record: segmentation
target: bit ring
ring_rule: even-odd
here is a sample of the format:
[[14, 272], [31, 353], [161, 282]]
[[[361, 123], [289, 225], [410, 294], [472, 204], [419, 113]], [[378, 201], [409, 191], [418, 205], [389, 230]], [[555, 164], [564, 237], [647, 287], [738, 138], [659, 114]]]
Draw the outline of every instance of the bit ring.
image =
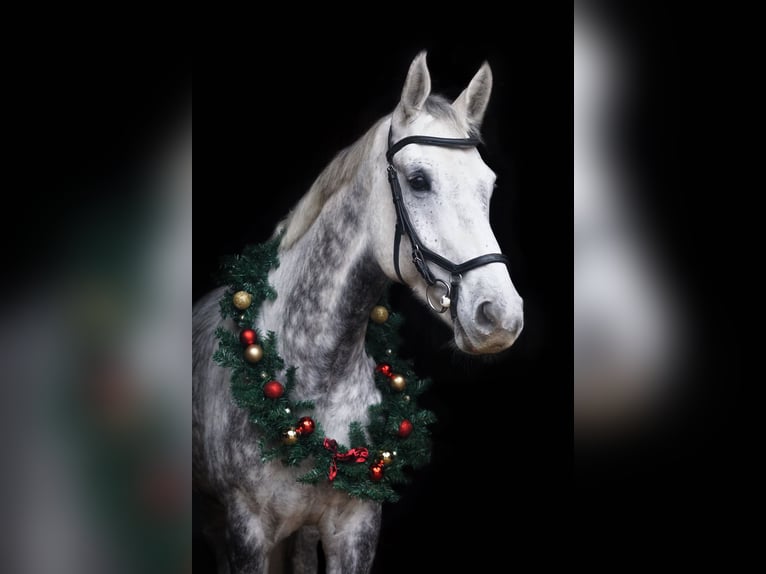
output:
[[[431, 309], [439, 313], [444, 313], [449, 309], [451, 302], [450, 298], [451, 288], [446, 282], [440, 279], [436, 279], [433, 283], [427, 286], [426, 291], [426, 296], [427, 302]], [[438, 308], [431, 298], [431, 289], [438, 284], [440, 284], [445, 288], [445, 293], [438, 298]]]

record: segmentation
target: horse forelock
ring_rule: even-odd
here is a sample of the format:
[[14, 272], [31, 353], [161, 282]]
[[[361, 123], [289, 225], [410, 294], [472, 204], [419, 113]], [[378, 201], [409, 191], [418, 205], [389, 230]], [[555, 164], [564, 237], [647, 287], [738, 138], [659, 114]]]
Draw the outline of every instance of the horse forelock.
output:
[[430, 95], [426, 100], [424, 106], [424, 111], [435, 118], [452, 124], [459, 134], [465, 134], [465, 137], [480, 138], [478, 126], [473, 124], [464, 116], [458, 113], [447, 99], [439, 95]]

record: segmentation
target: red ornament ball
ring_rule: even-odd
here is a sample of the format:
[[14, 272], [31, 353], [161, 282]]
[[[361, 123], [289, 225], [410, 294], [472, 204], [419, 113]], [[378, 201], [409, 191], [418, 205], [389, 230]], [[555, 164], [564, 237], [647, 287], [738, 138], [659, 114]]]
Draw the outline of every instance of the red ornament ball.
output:
[[284, 388], [282, 384], [275, 380], [273, 380], [266, 383], [263, 388], [264, 395], [268, 398], [273, 399], [277, 399], [282, 396], [284, 392]]
[[409, 420], [405, 419], [400, 423], [398, 430], [398, 436], [401, 438], [406, 438], [412, 433], [414, 426]]
[[392, 368], [390, 364], [386, 363], [381, 363], [376, 366], [376, 371], [379, 372], [388, 377], [391, 377], [393, 373], [392, 372]]
[[370, 477], [373, 482], [378, 482], [383, 479], [384, 474], [383, 465], [379, 462], [378, 462], [370, 466]]
[[298, 424], [295, 430], [300, 434], [306, 436], [314, 432], [315, 428], [315, 423], [310, 417], [306, 416], [299, 419]]
[[239, 339], [242, 345], [246, 346], [254, 344], [257, 342], [257, 335], [254, 329], [244, 329], [240, 334]]

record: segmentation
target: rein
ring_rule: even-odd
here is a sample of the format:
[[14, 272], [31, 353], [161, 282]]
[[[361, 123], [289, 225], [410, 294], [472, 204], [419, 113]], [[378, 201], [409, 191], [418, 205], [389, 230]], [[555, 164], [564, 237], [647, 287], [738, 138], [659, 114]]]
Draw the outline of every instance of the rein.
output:
[[[399, 252], [402, 235], [406, 234], [411, 244], [413, 265], [428, 285], [426, 292], [426, 298], [429, 305], [436, 312], [443, 313], [450, 309], [452, 320], [457, 319], [457, 305], [462, 274], [478, 267], [493, 263], [502, 263], [508, 266], [509, 262], [506, 256], [500, 253], [485, 254], [457, 264], [429, 249], [420, 240], [412, 224], [404, 203], [397, 171], [393, 164], [393, 156], [405, 146], [412, 144], [454, 148], [466, 148], [475, 147], [481, 142], [474, 138], [446, 138], [418, 135], [405, 137], [394, 143], [390, 129], [386, 157], [388, 164], [387, 171], [397, 218], [394, 241], [394, 265], [396, 273], [401, 282], [406, 284], [400, 272]], [[428, 266], [429, 261], [450, 273], [450, 284], [436, 278]], [[438, 301], [438, 307], [431, 299], [431, 289], [440, 284], [445, 291]]]

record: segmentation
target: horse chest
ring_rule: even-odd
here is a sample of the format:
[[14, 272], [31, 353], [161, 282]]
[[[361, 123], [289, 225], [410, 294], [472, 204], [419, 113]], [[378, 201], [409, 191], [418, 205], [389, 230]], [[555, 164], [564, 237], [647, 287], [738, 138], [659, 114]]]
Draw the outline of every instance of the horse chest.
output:
[[355, 507], [359, 502], [350, 499], [346, 493], [334, 490], [328, 485], [306, 485], [296, 481], [297, 477], [309, 470], [312, 463], [308, 462], [296, 467], [286, 467], [277, 461], [256, 466], [248, 470], [244, 477], [240, 475], [239, 483], [230, 487], [236, 489], [238, 498], [245, 502], [249, 510], [262, 521], [268, 531], [277, 540], [305, 525], [317, 525], [328, 513], [343, 514], [347, 507]]

